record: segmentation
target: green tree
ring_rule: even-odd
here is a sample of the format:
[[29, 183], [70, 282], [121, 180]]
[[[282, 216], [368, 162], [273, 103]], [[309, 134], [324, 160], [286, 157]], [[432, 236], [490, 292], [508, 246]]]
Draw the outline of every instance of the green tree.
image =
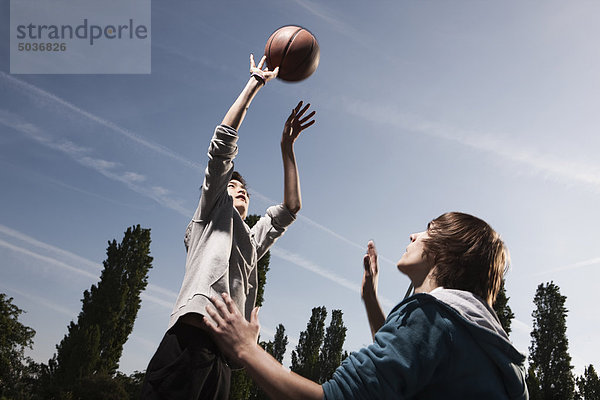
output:
[[85, 400], [124, 400], [130, 398], [123, 385], [123, 381], [106, 374], [102, 373], [83, 377], [72, 386], [71, 391], [68, 396], [64, 396], [65, 400], [69, 398]]
[[130, 375], [128, 376], [120, 372], [115, 375], [114, 379], [118, 381], [123, 388], [127, 394], [127, 398], [134, 400], [140, 399], [143, 382], [145, 376], [145, 372], [135, 371]]
[[271, 344], [267, 350], [279, 363], [283, 363], [283, 359], [285, 354], [288, 342], [288, 338], [285, 334], [285, 327], [281, 324], [279, 324], [276, 329], [276, 333], [275, 333], [273, 342], [268, 342]]
[[[82, 311], [78, 317], [77, 323], [71, 322], [68, 328], [68, 333], [57, 347], [57, 352], [50, 362], [50, 371], [53, 381], [62, 391], [72, 389], [83, 390], [96, 384], [100, 386], [107, 385], [107, 379], [114, 376], [117, 369], [123, 346], [132, 330], [141, 302], [140, 295], [147, 285], [147, 276], [152, 260], [150, 254], [150, 229], [143, 229], [139, 225], [128, 228], [121, 243], [117, 244], [116, 239], [108, 243], [107, 258], [103, 263], [104, 267], [101, 276], [100, 282], [84, 292]], [[82, 388], [80, 383], [85, 381], [89, 384]], [[122, 388], [117, 388], [115, 393], [120, 393]]]
[[533, 365], [530, 364], [526, 377], [526, 383], [528, 388], [529, 394], [529, 400], [543, 400], [543, 395], [542, 395], [540, 382], [537, 376]]
[[505, 281], [503, 278], [500, 289], [495, 302], [493, 308], [498, 316], [502, 326], [506, 333], [510, 335], [511, 329], [511, 324], [514, 314], [508, 304], [509, 297], [506, 296], [505, 285]]
[[298, 344], [296, 348], [292, 353], [292, 361], [291, 370], [308, 379], [318, 382], [320, 376], [319, 357], [320, 351], [324, 338], [324, 325], [327, 314], [326, 308], [324, 306], [313, 308], [311, 317], [305, 331], [301, 332]]
[[568, 340], [566, 334], [566, 317], [568, 311], [565, 306], [566, 297], [561, 295], [558, 286], [552, 282], [545, 284], [539, 284], [534, 299], [535, 309], [532, 314], [533, 318], [532, 342], [529, 348], [530, 366], [530, 373], [528, 377], [528, 383], [532, 392], [539, 391], [543, 399], [569, 400], [574, 398], [574, 378], [572, 372], [571, 358], [568, 352]]
[[600, 380], [592, 364], [585, 368], [584, 374], [576, 379], [577, 389], [576, 400], [600, 400]]
[[319, 357], [319, 364], [320, 370], [318, 383], [322, 383], [330, 379], [335, 371], [341, 363], [342, 359], [342, 348], [345, 340], [347, 329], [344, 325], [342, 318], [343, 314], [341, 310], [333, 310], [330, 324], [326, 331], [324, 340]]
[[26, 326], [19, 321], [19, 317], [24, 311], [12, 303], [13, 297], [7, 298], [6, 294], [0, 292], [0, 398], [6, 397], [11, 398], [19, 398], [23, 379], [27, 374], [27, 363], [28, 359], [24, 355], [25, 348], [32, 348], [35, 331], [31, 328]]

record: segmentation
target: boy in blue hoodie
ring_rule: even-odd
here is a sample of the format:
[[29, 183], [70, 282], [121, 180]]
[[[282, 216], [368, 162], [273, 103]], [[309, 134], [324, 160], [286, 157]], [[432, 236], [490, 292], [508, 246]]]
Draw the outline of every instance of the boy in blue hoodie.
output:
[[364, 273], [361, 293], [366, 309], [373, 337], [373, 344], [349, 355], [335, 372], [332, 379], [321, 385], [288, 371], [256, 344], [260, 327], [255, 308], [249, 322], [245, 321], [228, 295], [210, 298], [216, 308], [207, 307], [207, 312], [215, 322], [207, 324], [217, 337], [217, 344], [230, 356], [245, 366], [248, 372], [271, 398], [282, 399], [528, 399], [524, 366], [525, 356], [513, 347], [492, 308], [509, 260], [508, 251], [497, 233], [484, 221], [468, 214], [452, 212], [444, 214], [430, 222], [425, 231], [410, 235], [410, 243], [397, 264], [398, 269], [409, 277], [416, 293], [398, 304], [386, 318], [377, 299], [378, 267], [375, 246], [370, 241], [364, 260]]

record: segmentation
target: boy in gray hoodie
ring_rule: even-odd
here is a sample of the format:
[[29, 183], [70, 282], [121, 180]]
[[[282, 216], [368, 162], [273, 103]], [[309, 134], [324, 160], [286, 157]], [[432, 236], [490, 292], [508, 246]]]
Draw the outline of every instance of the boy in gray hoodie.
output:
[[294, 151], [294, 142], [302, 131], [313, 124], [314, 111], [304, 116], [310, 105], [302, 106], [302, 101], [293, 109], [285, 124], [281, 141], [281, 147], [284, 170], [284, 199], [282, 204], [269, 207], [265, 215], [250, 229], [244, 221], [248, 213], [249, 199], [244, 179], [233, 168], [233, 160], [237, 153], [237, 132], [254, 97], [265, 84], [277, 76], [278, 70], [263, 70], [264, 56], [257, 67], [251, 54], [250, 79], [215, 131], [209, 147], [208, 160], [199, 205], [187, 228], [184, 241], [187, 253], [185, 276], [164, 337], [148, 366], [142, 392], [142, 399], [228, 399], [231, 369], [228, 360], [224, 358], [206, 329], [203, 317], [211, 296], [226, 292], [248, 320], [255, 303], [258, 283], [257, 262], [295, 219], [301, 207], [300, 185]]
[[288, 371], [255, 343], [260, 328], [255, 310], [249, 322], [242, 317], [229, 296], [225, 294], [211, 298], [214, 306], [206, 309], [215, 322], [208, 322], [212, 331], [218, 335], [217, 343], [230, 356], [242, 364], [257, 383], [274, 399], [528, 399], [524, 365], [525, 358], [510, 342], [491, 306], [495, 301], [509, 258], [507, 249], [497, 233], [484, 221], [468, 214], [452, 212], [444, 214], [430, 222], [425, 231], [410, 235], [410, 243], [397, 264], [398, 269], [409, 277], [415, 289], [415, 294], [401, 302], [385, 317], [377, 297], [378, 267], [374, 244], [370, 241], [364, 260], [364, 272], [361, 292], [373, 336], [373, 344], [349, 355], [330, 380], [320, 385]]

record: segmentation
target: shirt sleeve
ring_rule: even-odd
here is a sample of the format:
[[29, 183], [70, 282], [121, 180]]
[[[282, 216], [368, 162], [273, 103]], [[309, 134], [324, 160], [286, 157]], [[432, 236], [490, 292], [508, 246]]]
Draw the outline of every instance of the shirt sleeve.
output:
[[238, 138], [236, 130], [225, 125], [221, 125], [216, 128], [209, 146], [208, 155], [208, 162], [205, 173], [199, 205], [193, 219], [196, 223], [207, 219], [216, 204], [227, 195], [227, 186], [231, 178], [233, 171], [233, 160], [238, 153], [237, 142]]
[[329, 400], [334, 399], [398, 399], [411, 398], [431, 382], [438, 366], [449, 358], [449, 335], [447, 327], [447, 321], [443, 319], [434, 305], [414, 306], [409, 303], [398, 312], [391, 314], [382, 328], [376, 333], [373, 344], [349, 355], [335, 372], [332, 379], [323, 384], [324, 398]]
[[251, 228], [251, 235], [255, 242], [257, 247], [257, 256], [259, 260], [274, 243], [296, 219], [296, 215], [289, 210], [285, 205], [281, 204], [279, 205], [268, 207], [266, 214]]

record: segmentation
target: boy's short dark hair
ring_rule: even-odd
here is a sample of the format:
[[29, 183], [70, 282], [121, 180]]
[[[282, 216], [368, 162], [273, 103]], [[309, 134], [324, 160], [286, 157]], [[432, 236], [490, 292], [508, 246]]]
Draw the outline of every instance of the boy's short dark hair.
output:
[[425, 239], [424, 256], [432, 258], [434, 266], [434, 275], [437, 284], [445, 288], [465, 290], [477, 295], [492, 305], [495, 301], [497, 295], [500, 288], [503, 276], [509, 264], [509, 255], [508, 250], [498, 233], [493, 230], [485, 221], [468, 214], [456, 212], [450, 212], [442, 215], [432, 221], [428, 229], [429, 238]]
[[243, 187], [246, 191], [248, 197], [250, 197], [250, 196], [247, 189], [247, 185], [245, 180], [238, 171], [233, 171], [232, 175], [231, 180], [236, 180], [242, 183]]

